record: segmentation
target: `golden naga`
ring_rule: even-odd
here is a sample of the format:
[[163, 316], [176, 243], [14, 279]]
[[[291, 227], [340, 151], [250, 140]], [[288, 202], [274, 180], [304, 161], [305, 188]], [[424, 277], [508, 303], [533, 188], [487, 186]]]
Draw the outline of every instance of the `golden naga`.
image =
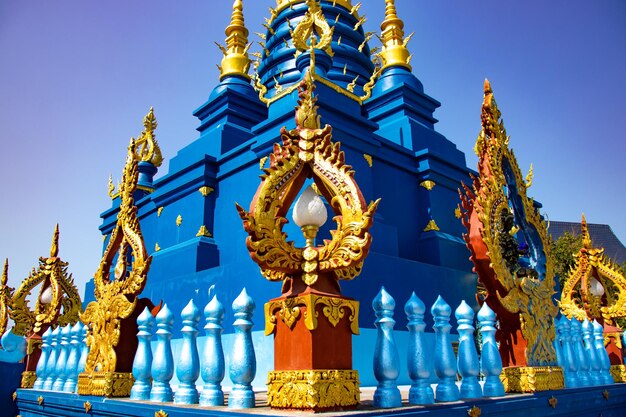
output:
[[[316, 98], [312, 95], [315, 87], [310, 71], [308, 71], [299, 86], [299, 99], [295, 117], [297, 128], [292, 130], [281, 129], [282, 146], [276, 143], [270, 158], [270, 168], [265, 168], [259, 188], [248, 212], [236, 205], [248, 235], [247, 246], [253, 259], [260, 265], [263, 275], [270, 281], [284, 281], [283, 292], [292, 291], [295, 277], [300, 277], [307, 286], [315, 285], [321, 274], [332, 276], [332, 292], [338, 293], [337, 279], [351, 280], [359, 275], [371, 242], [371, 236], [368, 231], [379, 200], [367, 205], [354, 179], [352, 168], [344, 163], [344, 154], [340, 149], [340, 144], [332, 142], [332, 126], [320, 127], [320, 117], [317, 113]], [[323, 246], [298, 248], [292, 242], [288, 242], [282, 228], [287, 221], [285, 215], [307, 178], [312, 178], [320, 193], [327, 199], [336, 215], [337, 229], [331, 232], [332, 239], [325, 241]]]
[[463, 184], [464, 191], [461, 195], [463, 213], [462, 220], [469, 232], [464, 236], [481, 286], [486, 294], [479, 299], [496, 312], [500, 325], [496, 335], [499, 342], [499, 349], [505, 366], [547, 366], [556, 364], [556, 355], [553, 345], [555, 336], [554, 319], [558, 310], [552, 299], [555, 281], [551, 251], [551, 238], [532, 198], [527, 197], [527, 183], [522, 175], [513, 152], [489, 83], [485, 79], [484, 100], [482, 107], [482, 130], [477, 140], [475, 150], [479, 158], [479, 176], [473, 179], [473, 190]]
[[[35, 334], [41, 335], [50, 325], [60, 325], [75, 324], [78, 320], [82, 307], [81, 298], [71, 276], [67, 274], [68, 263], [61, 260], [58, 256], [59, 228], [58, 223], [55, 229], [49, 258], [40, 257], [38, 270], [34, 270], [21, 284], [14, 295], [11, 304], [10, 317], [15, 323], [13, 332], [18, 335], [30, 337]], [[27, 298], [37, 285], [41, 286], [34, 310], [30, 310]], [[59, 314], [62, 307], [63, 313]]]
[[605, 254], [602, 248], [597, 249], [593, 247], [586, 220], [583, 214], [581, 225], [583, 246], [575, 256], [575, 266], [570, 270], [569, 275], [563, 286], [560, 303], [563, 314], [570, 318], [574, 317], [581, 321], [587, 318], [591, 321], [596, 320], [607, 325], [614, 325], [614, 319], [626, 316], [626, 279], [619, 269]]
[[[131, 328], [122, 333], [122, 323], [127, 319], [131, 320], [137, 313], [138, 297], [145, 285], [152, 257], [147, 254], [137, 215], [137, 208], [134, 203], [133, 193], [136, 189], [138, 177], [138, 157], [135, 140], [131, 138], [119, 192], [121, 199], [117, 222], [113, 230], [99, 267], [94, 277], [94, 292], [96, 301], [90, 303], [80, 318], [89, 328], [86, 343], [89, 349], [85, 370], [79, 377], [79, 393], [91, 395], [128, 396], [132, 383], [132, 362], [137, 343], [136, 334]], [[114, 278], [110, 277], [112, 267], [115, 261]], [[146, 299], [139, 302], [146, 305]]]
[[144, 129], [136, 141], [136, 153], [140, 161], [144, 162], [148, 162], [152, 164], [156, 167], [160, 167], [163, 161], [162, 154], [154, 133], [158, 125], [154, 113], [153, 107], [151, 107], [148, 114], [145, 116], [143, 121]]
[[8, 259], [5, 259], [5, 262], [2, 275], [0, 282], [0, 337], [4, 334], [7, 328], [8, 321], [9, 315], [9, 309], [11, 308], [14, 289], [7, 285], [8, 277]]

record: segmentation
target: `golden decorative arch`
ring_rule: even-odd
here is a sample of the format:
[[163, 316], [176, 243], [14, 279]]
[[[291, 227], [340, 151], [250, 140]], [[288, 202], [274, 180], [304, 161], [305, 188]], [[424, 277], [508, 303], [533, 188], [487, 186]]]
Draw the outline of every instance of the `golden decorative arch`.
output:
[[[552, 241], [546, 225], [532, 199], [527, 196], [528, 181], [522, 174], [513, 151], [509, 146], [509, 140], [489, 82], [485, 80], [481, 119], [482, 130], [476, 142], [475, 151], [479, 158], [479, 177], [474, 178], [473, 190], [465, 186], [462, 195], [462, 219], [469, 232], [465, 237], [480, 282], [488, 295], [483, 299], [496, 312], [500, 324], [497, 335], [504, 363], [537, 366], [556, 364], [556, 353], [552, 343], [555, 337], [553, 319], [559, 310], [552, 300], [554, 291], [555, 279], [551, 249]], [[518, 245], [521, 241], [528, 244], [528, 256], [532, 265], [522, 268], [518, 263]], [[525, 357], [515, 357], [516, 345], [521, 343], [516, 335], [520, 330], [525, 342]]]
[[[581, 223], [582, 238], [583, 246], [578, 253], [574, 255], [576, 263], [571, 269], [562, 289], [560, 307], [563, 313], [569, 318], [574, 317], [581, 321], [587, 318], [592, 321], [596, 320], [614, 326], [614, 318], [626, 317], [626, 279], [619, 269], [605, 254], [603, 248], [594, 248], [592, 242], [584, 214]], [[599, 296], [591, 294], [591, 279], [597, 280], [605, 290], [603, 295]]]
[[[116, 371], [117, 356], [114, 348], [119, 344], [121, 320], [129, 317], [135, 308], [137, 297], [144, 288], [152, 257], [148, 256], [137, 216], [137, 208], [134, 203], [133, 193], [136, 189], [138, 177], [138, 158], [135, 139], [131, 139], [126, 162], [124, 166], [120, 191], [121, 202], [116, 224], [113, 230], [99, 267], [94, 277], [94, 292], [96, 301], [90, 302], [80, 319], [90, 328], [86, 341], [89, 351], [84, 374], [97, 373], [111, 373]], [[110, 276], [114, 260], [114, 279]], [[79, 389], [89, 389], [84, 387], [79, 379]], [[99, 395], [103, 395], [96, 392], [84, 392]]]
[[[36, 334], [40, 334], [50, 325], [61, 325], [74, 324], [78, 321], [82, 306], [81, 298], [71, 276], [67, 272], [68, 263], [63, 261], [58, 257], [59, 237], [59, 227], [57, 223], [54, 233], [49, 258], [40, 257], [38, 270], [34, 269], [15, 292], [11, 304], [10, 317], [15, 322], [13, 332], [18, 335], [29, 336]], [[29, 307], [27, 298], [38, 284], [42, 285], [33, 311]], [[48, 290], [51, 295], [49, 304], [41, 301], [42, 295]], [[64, 311], [60, 315], [61, 307]]]
[[[297, 128], [289, 131], [283, 127], [281, 133], [282, 145], [276, 144], [270, 158], [270, 167], [264, 169], [261, 183], [251, 204], [249, 212], [236, 205], [249, 237], [246, 242], [252, 258], [258, 263], [264, 276], [271, 281], [283, 281], [300, 276], [306, 285], [315, 285], [320, 274], [330, 274], [336, 280], [350, 280], [359, 275], [371, 242], [371, 236], [368, 231], [379, 200], [367, 205], [353, 177], [354, 172], [344, 161], [344, 154], [340, 149], [340, 143], [332, 143], [332, 126], [321, 127], [313, 92], [315, 87], [311, 73], [307, 72], [299, 87], [299, 99], [295, 117]], [[292, 242], [288, 242], [282, 228], [287, 221], [285, 215], [307, 178], [313, 179], [319, 191], [330, 204], [335, 214], [337, 229], [331, 232], [332, 239], [320, 247], [296, 248]]]
[[[306, 2], [308, 9], [303, 19], [299, 22], [294, 30], [290, 32], [294, 45], [298, 51], [304, 51], [309, 50], [311, 46], [325, 51], [328, 55], [333, 56], [331, 45], [334, 31], [334, 28], [329, 25], [317, 0], [307, 0]], [[311, 41], [312, 46], [307, 43]], [[314, 36], [317, 35], [317, 40]]]

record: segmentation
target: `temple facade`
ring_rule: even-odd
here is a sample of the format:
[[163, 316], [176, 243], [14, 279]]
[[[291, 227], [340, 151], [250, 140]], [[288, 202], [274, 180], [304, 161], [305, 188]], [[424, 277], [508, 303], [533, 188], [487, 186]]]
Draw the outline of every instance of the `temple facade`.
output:
[[[362, 329], [373, 329], [375, 317], [370, 305], [382, 285], [403, 305], [415, 290], [428, 306], [441, 294], [446, 294], [448, 304], [457, 305], [464, 299], [475, 306], [476, 280], [462, 236], [458, 192], [461, 182], [470, 182], [464, 154], [449, 140], [435, 130], [434, 112], [441, 104], [427, 94], [411, 67], [410, 36], [405, 37], [403, 21], [392, 0], [387, 0], [385, 18], [380, 27], [381, 52], [371, 45], [376, 35], [363, 29], [364, 17], [350, 0], [322, 1], [278, 0], [267, 18], [261, 52], [250, 53], [243, 1], [236, 0], [226, 34], [220, 77], [208, 100], [193, 112], [199, 121], [199, 137], [169, 160], [169, 172], [154, 180], [162, 159], [155, 137], [156, 121], [152, 112], [144, 119], [144, 130], [136, 143], [142, 158], [136, 202], [146, 245], [153, 259], [143, 296], [157, 304], [164, 299], [172, 311], [180, 311], [191, 298], [200, 306], [209, 302], [209, 289], [218, 294], [225, 305], [229, 305], [244, 287], [258, 306], [281, 293], [280, 284], [266, 281], [250, 257], [245, 243], [246, 235], [234, 204], [249, 205], [274, 145], [280, 142], [281, 128], [295, 128], [294, 111], [298, 98], [297, 86], [309, 69], [314, 68], [315, 93], [322, 125], [332, 125], [334, 140], [339, 141], [366, 201], [380, 200], [371, 231], [373, 243], [358, 280], [342, 283], [343, 294], [361, 301], [359, 324]], [[101, 214], [105, 248], [119, 210], [119, 198], [111, 186], [112, 206]], [[302, 238], [289, 213], [284, 231], [295, 241]], [[258, 307], [255, 319], [259, 331], [263, 329], [262, 309]], [[319, 238], [330, 237], [331, 220], [320, 231]], [[93, 299], [93, 280], [86, 286], [86, 301]], [[234, 321], [227, 313], [224, 324]], [[405, 328], [401, 318], [396, 327]]]

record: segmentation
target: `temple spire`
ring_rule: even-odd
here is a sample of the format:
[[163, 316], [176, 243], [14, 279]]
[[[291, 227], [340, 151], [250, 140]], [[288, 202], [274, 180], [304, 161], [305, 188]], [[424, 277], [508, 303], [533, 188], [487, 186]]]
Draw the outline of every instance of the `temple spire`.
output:
[[406, 47], [413, 34], [404, 39], [404, 23], [397, 15], [395, 0], [385, 0], [386, 5], [385, 14], [385, 19], [381, 25], [381, 39], [383, 48], [380, 54], [383, 64], [383, 69], [388, 67], [399, 66], [404, 67], [411, 70], [410, 61], [412, 56]]
[[248, 44], [248, 36], [249, 32], [245, 25], [243, 10], [243, 0], [234, 0], [233, 9], [230, 25], [225, 29], [226, 39], [226, 47], [220, 47], [224, 55], [221, 63], [220, 72], [220, 79], [232, 75], [237, 75], [249, 79], [248, 71], [251, 62], [248, 55], [248, 50], [251, 44]]
[[50, 252], [50, 258], [54, 258], [58, 256], [59, 233], [59, 226], [57, 222], [53, 236], [53, 239]]

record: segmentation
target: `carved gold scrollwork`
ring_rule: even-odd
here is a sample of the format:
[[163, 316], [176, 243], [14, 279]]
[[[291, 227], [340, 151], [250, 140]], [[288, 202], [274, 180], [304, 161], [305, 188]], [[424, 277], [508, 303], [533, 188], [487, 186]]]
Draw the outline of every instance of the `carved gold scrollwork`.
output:
[[[345, 158], [339, 143], [332, 143], [332, 128], [328, 125], [321, 129], [313, 92], [315, 87], [309, 71], [300, 85], [299, 105], [296, 111], [297, 129], [287, 131], [284, 127], [281, 133], [282, 145], [276, 143], [270, 158], [270, 167], [265, 169], [261, 184], [249, 212], [236, 205], [249, 236], [246, 242], [252, 258], [260, 265], [263, 274], [268, 280], [281, 281], [300, 274], [307, 285], [314, 285], [320, 273], [325, 272], [333, 273], [336, 279], [354, 279], [360, 272], [371, 242], [369, 231], [378, 201], [366, 205], [363, 197], [353, 177], [354, 173], [344, 162]], [[320, 247], [303, 249], [294, 247], [293, 242], [287, 242], [282, 227], [287, 221], [285, 214], [307, 177], [313, 177], [315, 184], [334, 210], [337, 229], [331, 232], [332, 239]]]
[[[575, 263], [563, 285], [560, 303], [561, 311], [569, 318], [574, 317], [581, 321], [587, 318], [591, 320], [598, 319], [611, 326], [615, 318], [626, 317], [626, 279], [619, 269], [605, 254], [603, 248], [594, 248], [590, 237], [586, 220], [583, 214], [581, 225], [583, 246], [578, 253], [574, 255]], [[597, 280], [604, 289], [605, 302], [602, 301], [602, 297], [593, 295], [591, 291], [591, 279]], [[620, 340], [619, 336], [616, 341]]]
[[358, 301], [337, 297], [330, 297], [311, 294], [300, 296], [273, 300], [265, 304], [265, 335], [271, 334], [275, 331], [276, 321], [276, 315], [291, 329], [297, 320], [302, 316], [307, 329], [312, 331], [316, 329], [318, 325], [318, 317], [317, 306], [322, 305], [322, 313], [333, 327], [336, 327], [349, 310], [348, 320], [353, 334], [359, 334], [358, 319], [359, 304]]
[[[116, 225], [113, 230], [99, 267], [94, 277], [94, 293], [96, 301], [90, 302], [80, 319], [90, 328], [86, 341], [89, 350], [85, 370], [86, 375], [97, 371], [101, 373], [110, 373], [116, 370], [117, 357], [114, 348], [119, 342], [121, 320], [128, 317], [134, 310], [137, 296], [143, 290], [152, 258], [147, 254], [137, 215], [137, 208], [134, 204], [133, 192], [136, 188], [138, 177], [138, 157], [136, 151], [136, 142], [131, 138], [120, 187], [121, 201]], [[110, 276], [112, 266], [116, 256], [115, 276], [112, 280]], [[129, 265], [133, 265], [129, 272]]]
[[[12, 307], [9, 314], [15, 324], [13, 331], [17, 335], [26, 336], [40, 332], [45, 326], [53, 324], [62, 326], [77, 323], [82, 306], [80, 296], [71, 275], [67, 273], [68, 263], [63, 261], [58, 257], [59, 239], [59, 228], [56, 224], [49, 258], [39, 258], [39, 266], [37, 270], [33, 270], [16, 291], [11, 302]], [[27, 298], [33, 289], [41, 284], [34, 310], [30, 311]], [[45, 293], [49, 301], [42, 302], [42, 297]], [[59, 315], [61, 308], [63, 308], [63, 313]]]

